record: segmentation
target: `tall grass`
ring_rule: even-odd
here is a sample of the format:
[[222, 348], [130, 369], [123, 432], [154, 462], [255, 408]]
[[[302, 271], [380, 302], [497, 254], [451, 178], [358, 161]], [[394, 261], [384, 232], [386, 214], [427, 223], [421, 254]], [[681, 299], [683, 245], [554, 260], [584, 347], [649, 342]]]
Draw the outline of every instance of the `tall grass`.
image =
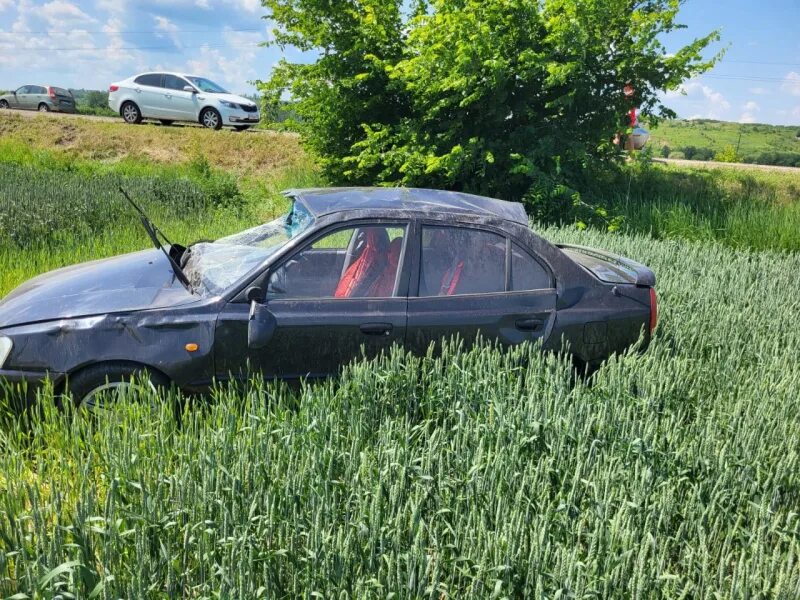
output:
[[49, 393], [39, 398], [44, 413], [26, 422], [8, 418], [0, 440], [0, 595], [125, 597], [284, 598], [308, 597], [443, 598], [798, 598], [800, 591], [800, 417], [797, 407], [800, 299], [791, 290], [800, 264], [796, 255], [727, 249], [721, 246], [550, 229], [549, 238], [605, 247], [648, 263], [658, 272], [661, 321], [650, 349], [610, 359], [591, 383], [574, 382], [569, 365], [529, 347], [505, 353], [486, 346], [467, 351], [451, 345], [440, 357], [413, 358], [397, 352], [376, 361], [351, 365], [338, 379], [296, 391], [256, 381], [246, 390], [219, 388], [208, 405], [194, 401], [177, 421], [170, 407], [176, 398], [119, 398], [118, 408], [96, 418], [53, 410]]
[[594, 193], [611, 206], [612, 213], [624, 215], [623, 228], [629, 232], [641, 232], [660, 239], [716, 240], [731, 247], [799, 251], [800, 247], [800, 175], [781, 173], [763, 173], [735, 170], [693, 170], [655, 167], [642, 170], [629, 169], [611, 184], [602, 185]]

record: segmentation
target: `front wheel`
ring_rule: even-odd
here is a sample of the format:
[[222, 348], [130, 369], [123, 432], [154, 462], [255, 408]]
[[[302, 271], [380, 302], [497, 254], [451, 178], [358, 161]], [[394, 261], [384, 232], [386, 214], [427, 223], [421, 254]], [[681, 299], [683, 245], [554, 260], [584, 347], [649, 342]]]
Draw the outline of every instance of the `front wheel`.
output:
[[8, 109], [9, 107], [9, 105], [7, 101], [5, 100], [0, 100], [0, 109]]
[[49, 112], [50, 110], [49, 106], [45, 103], [40, 103], [38, 106], [38, 111], [41, 112]]
[[126, 123], [133, 124], [137, 124], [141, 123], [142, 117], [141, 113], [137, 105], [132, 102], [126, 102], [122, 107], [121, 111], [121, 115]]
[[219, 130], [222, 126], [222, 118], [219, 112], [213, 108], [207, 108], [200, 114], [200, 122], [204, 127], [215, 130]]
[[68, 382], [68, 389], [71, 393], [76, 404], [91, 411], [107, 408], [119, 398], [118, 394], [157, 394], [159, 390], [168, 388], [169, 380], [160, 373], [153, 372], [142, 366], [123, 363], [111, 363], [91, 366], [75, 374]]

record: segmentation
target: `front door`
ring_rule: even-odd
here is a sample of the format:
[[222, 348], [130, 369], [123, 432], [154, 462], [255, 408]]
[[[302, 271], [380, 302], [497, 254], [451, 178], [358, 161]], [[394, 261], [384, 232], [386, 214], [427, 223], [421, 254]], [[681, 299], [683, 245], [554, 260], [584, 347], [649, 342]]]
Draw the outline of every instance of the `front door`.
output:
[[198, 107], [197, 94], [185, 91], [184, 87], [191, 86], [185, 79], [171, 74], [164, 74], [164, 97], [165, 101], [164, 106], [165, 113], [168, 113], [170, 119], [178, 121], [196, 121], [198, 117]]
[[14, 108], [22, 109], [23, 108], [30, 108], [29, 91], [32, 86], [23, 86], [18, 88], [11, 98], [10, 105]]
[[364, 223], [331, 230], [314, 239], [270, 270], [267, 278], [265, 308], [274, 327], [274, 331], [265, 346], [255, 349], [248, 347], [248, 329], [251, 306], [245, 302], [228, 304], [219, 316], [215, 344], [216, 371], [218, 379], [245, 378], [254, 370], [268, 377], [292, 378], [325, 376], [337, 373], [342, 366], [363, 355], [372, 357], [404, 341], [406, 326], [407, 289], [408, 271], [403, 260], [409, 224], [393, 223]]
[[557, 294], [552, 274], [544, 265], [512, 240], [497, 232], [465, 227], [443, 227], [433, 225], [422, 228], [417, 291], [409, 296], [406, 345], [415, 353], [424, 354], [431, 344], [457, 337], [468, 346], [478, 338], [506, 345], [513, 345], [547, 338], [555, 323]]

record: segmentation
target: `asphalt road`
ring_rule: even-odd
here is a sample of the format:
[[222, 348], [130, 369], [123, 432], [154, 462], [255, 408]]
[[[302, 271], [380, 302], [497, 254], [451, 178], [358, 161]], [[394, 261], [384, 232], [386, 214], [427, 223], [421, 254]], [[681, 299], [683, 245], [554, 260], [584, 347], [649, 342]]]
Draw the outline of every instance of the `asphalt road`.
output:
[[[36, 118], [40, 117], [44, 118], [65, 119], [80, 119], [125, 124], [121, 117], [100, 116], [54, 112], [43, 112], [24, 110], [9, 109], [7, 110], [0, 110], [0, 117], [4, 114], [11, 114], [18, 115], [24, 118]], [[181, 122], [175, 122], [170, 127], [195, 127], [199, 128], [203, 127], [199, 123]], [[245, 131], [248, 133], [265, 133], [271, 131], [268, 130], [252, 128]], [[148, 123], [161, 125], [159, 120], [151, 120], [145, 119], [144, 124]]]

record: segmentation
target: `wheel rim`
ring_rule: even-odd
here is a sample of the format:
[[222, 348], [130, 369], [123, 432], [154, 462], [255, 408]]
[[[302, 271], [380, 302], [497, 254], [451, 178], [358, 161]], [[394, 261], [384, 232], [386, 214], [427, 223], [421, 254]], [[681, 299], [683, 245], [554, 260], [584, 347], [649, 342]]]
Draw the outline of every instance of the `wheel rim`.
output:
[[48, 109], [47, 105], [43, 104], [39, 106], [39, 111], [42, 112], [48, 112], [49, 109]]
[[125, 120], [129, 122], [133, 122], [137, 120], [138, 115], [138, 111], [134, 106], [130, 105], [126, 105], [123, 110], [123, 116]]
[[103, 384], [89, 391], [82, 399], [80, 405], [91, 411], [106, 410], [114, 404], [103, 400], [103, 396], [108, 396], [124, 390], [128, 392], [138, 389], [143, 391], [148, 390], [157, 394], [157, 390], [152, 382], [148, 381], [146, 386], [142, 386], [133, 384], [129, 381], [117, 381]]
[[0, 108], [4, 109], [8, 107], [8, 103], [4, 100], [2, 101], [0, 101]]
[[219, 121], [219, 117], [217, 115], [214, 111], [205, 111], [203, 118], [203, 122], [204, 126], [210, 128], [214, 128], [218, 125]]

